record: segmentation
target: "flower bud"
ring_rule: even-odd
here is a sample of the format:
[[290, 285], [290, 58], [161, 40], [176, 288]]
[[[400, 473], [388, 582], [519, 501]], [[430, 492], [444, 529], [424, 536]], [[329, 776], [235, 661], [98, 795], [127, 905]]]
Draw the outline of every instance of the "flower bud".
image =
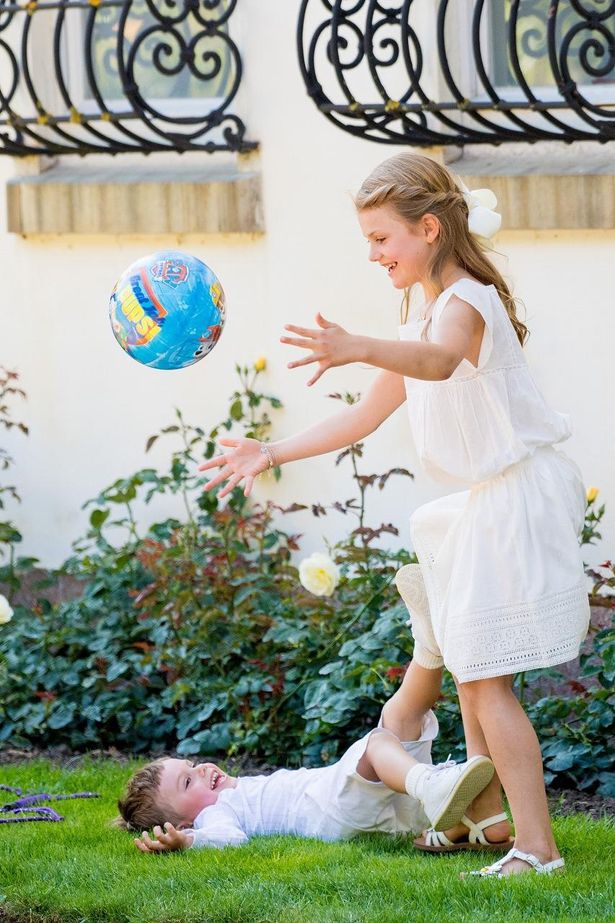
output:
[[267, 365], [267, 361], [265, 357], [259, 357], [254, 364], [254, 368], [256, 372], [261, 372], [265, 370]]
[[594, 502], [598, 496], [599, 490], [597, 487], [588, 487], [586, 495], [587, 503], [590, 504]]

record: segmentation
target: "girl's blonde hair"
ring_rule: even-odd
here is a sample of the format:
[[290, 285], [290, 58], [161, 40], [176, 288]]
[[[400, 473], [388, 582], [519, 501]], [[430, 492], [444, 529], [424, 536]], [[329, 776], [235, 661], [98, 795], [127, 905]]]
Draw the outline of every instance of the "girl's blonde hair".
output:
[[[515, 300], [505, 280], [485, 253], [485, 249], [477, 237], [470, 233], [468, 225], [468, 205], [452, 174], [444, 167], [428, 157], [410, 153], [402, 153], [385, 160], [365, 180], [355, 198], [355, 206], [359, 211], [389, 205], [403, 220], [415, 225], [425, 214], [432, 214], [438, 218], [440, 225], [439, 242], [434, 251], [428, 270], [429, 282], [438, 294], [443, 291], [442, 271], [447, 262], [452, 259], [475, 279], [486, 285], [494, 285], [506, 309], [521, 345], [526, 341], [530, 331], [517, 316]], [[406, 291], [404, 302], [407, 316], [409, 295]]]

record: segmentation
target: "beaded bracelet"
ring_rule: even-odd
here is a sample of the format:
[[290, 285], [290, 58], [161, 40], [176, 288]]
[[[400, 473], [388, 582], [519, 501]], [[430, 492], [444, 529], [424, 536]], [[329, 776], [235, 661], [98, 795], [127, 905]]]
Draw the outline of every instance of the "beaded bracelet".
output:
[[269, 470], [276, 467], [276, 462], [274, 453], [272, 448], [269, 444], [262, 443], [260, 447], [260, 451], [267, 459], [268, 464], [266, 469]]

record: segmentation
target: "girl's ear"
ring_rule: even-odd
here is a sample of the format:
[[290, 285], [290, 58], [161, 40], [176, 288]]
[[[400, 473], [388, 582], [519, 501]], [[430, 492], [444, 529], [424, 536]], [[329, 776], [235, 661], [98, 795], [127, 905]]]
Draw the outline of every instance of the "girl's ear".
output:
[[423, 216], [421, 220], [426, 242], [429, 244], [433, 243], [439, 237], [440, 231], [440, 223], [438, 218], [434, 214], [428, 213]]

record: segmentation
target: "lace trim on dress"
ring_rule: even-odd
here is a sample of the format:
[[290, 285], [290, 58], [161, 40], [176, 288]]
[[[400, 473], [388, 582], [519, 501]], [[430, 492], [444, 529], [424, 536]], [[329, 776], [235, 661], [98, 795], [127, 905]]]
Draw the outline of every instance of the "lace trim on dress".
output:
[[[450, 623], [447, 627], [444, 655], [451, 652], [447, 666], [461, 682], [510, 674], [527, 670], [554, 666], [576, 658], [589, 621], [589, 606], [586, 587], [580, 584], [535, 603], [527, 602], [495, 609], [480, 609], [466, 614], [457, 630]], [[502, 636], [508, 643], [511, 654], [502, 655]], [[521, 636], [524, 644], [518, 644]]]

